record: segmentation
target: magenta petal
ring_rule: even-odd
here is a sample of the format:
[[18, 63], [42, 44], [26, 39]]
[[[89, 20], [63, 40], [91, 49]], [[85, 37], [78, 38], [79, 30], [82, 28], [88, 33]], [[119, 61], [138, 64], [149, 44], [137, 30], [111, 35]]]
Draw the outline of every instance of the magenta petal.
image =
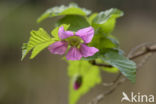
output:
[[80, 49], [80, 51], [83, 57], [93, 56], [95, 53], [99, 51], [97, 48], [93, 47], [88, 47], [87, 45], [83, 44], [81, 44]]
[[60, 39], [64, 39], [74, 35], [74, 33], [70, 31], [65, 31], [63, 26], [61, 26], [58, 31], [58, 34]]
[[89, 26], [91, 27], [84, 28], [79, 30], [74, 34], [80, 37], [84, 40], [85, 43], [89, 43], [92, 39], [94, 35], [94, 31], [93, 27]]
[[56, 42], [49, 46], [48, 49], [52, 54], [60, 54], [60, 55], [64, 54], [68, 46], [67, 42], [61, 41], [57, 41], [59, 42]]
[[80, 60], [82, 56], [79, 50], [75, 47], [71, 47], [66, 56], [67, 60]]

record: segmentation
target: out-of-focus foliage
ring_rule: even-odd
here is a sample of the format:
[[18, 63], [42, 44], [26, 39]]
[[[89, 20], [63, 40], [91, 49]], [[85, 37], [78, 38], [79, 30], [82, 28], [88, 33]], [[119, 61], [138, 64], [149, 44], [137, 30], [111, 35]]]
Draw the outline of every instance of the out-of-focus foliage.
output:
[[[70, 84], [69, 86], [70, 90], [69, 101], [70, 103], [68, 104], [76, 104], [77, 101], [80, 97], [81, 96], [88, 92], [90, 89], [91, 88], [92, 88], [97, 84], [101, 82], [100, 72], [99, 67], [91, 65], [88, 61], [82, 60], [80, 61], [69, 61], [68, 64], [69, 62], [68, 70], [68, 74], [70, 78]], [[74, 90], [74, 86], [73, 88], [75, 80], [75, 79], [77, 76], [81, 76], [82, 78], [82, 84], [78, 90]]]
[[119, 43], [117, 39], [112, 35], [108, 34], [110, 35], [104, 35], [106, 34], [101, 35], [101, 33], [95, 33], [95, 36], [90, 44], [90, 45], [95, 46], [99, 49], [102, 50], [104, 50], [110, 48], [119, 48]]
[[65, 24], [70, 24], [70, 26], [68, 30], [75, 31], [76, 31], [83, 28], [90, 26], [86, 19], [84, 17], [76, 15], [68, 15], [64, 17], [58, 21], [58, 25]]
[[78, 7], [78, 5], [74, 3], [70, 3], [72, 4], [69, 4], [69, 6], [64, 6], [64, 5], [51, 8], [45, 11], [45, 13], [44, 13], [38, 18], [37, 22], [40, 22], [44, 20], [49, 17], [59, 16], [64, 15], [78, 15], [85, 16], [90, 14], [91, 12], [91, 11], [84, 8], [82, 8]]
[[101, 12], [97, 14], [98, 15], [94, 18], [93, 22], [99, 24], [103, 24], [109, 20], [107, 19], [113, 19], [123, 16], [123, 12], [117, 9], [113, 8], [105, 11], [103, 11]]
[[94, 28], [100, 28], [103, 33], [107, 34], [112, 32], [115, 26], [116, 20], [118, 18], [122, 16], [123, 16], [123, 12], [117, 9], [113, 8], [105, 11], [103, 11], [99, 13], [95, 15], [97, 16], [94, 15], [90, 18], [92, 18], [92, 24]]
[[[51, 17], [61, 16], [61, 17], [56, 23], [57, 27], [52, 30], [52, 39], [42, 28], [38, 31], [33, 31], [30, 39], [28, 43], [29, 44], [24, 44], [23, 49], [23, 55], [22, 60], [28, 52], [32, 49], [33, 49], [32, 53], [31, 58], [33, 58], [43, 49], [54, 42], [59, 40], [58, 33], [58, 31], [59, 27], [63, 25], [65, 29], [67, 29], [75, 32], [76, 31], [82, 28], [89, 27], [87, 26], [92, 26], [94, 29], [95, 33], [92, 42], [87, 45], [92, 46], [93, 46], [99, 49], [100, 51], [93, 56], [82, 58], [82, 60], [78, 61], [69, 61], [68, 73], [70, 78], [70, 94], [69, 98], [70, 104], [76, 104], [76, 103], [80, 97], [81, 96], [88, 92], [90, 88], [94, 87], [97, 84], [101, 82], [101, 79], [99, 74], [100, 70], [101, 69], [105, 71], [113, 73], [117, 73], [119, 70], [126, 77], [133, 82], [135, 82], [136, 72], [136, 66], [134, 62], [130, 60], [125, 57], [122, 50], [120, 49], [118, 40], [116, 39], [114, 35], [112, 35], [112, 32], [115, 26], [117, 18], [123, 16], [123, 12], [121, 10], [113, 8], [110, 9], [99, 13], [94, 13], [89, 16], [88, 15], [92, 12], [88, 10], [83, 8], [78, 7], [76, 4], [70, 4], [69, 6], [65, 6], [55, 7], [49, 9], [39, 17], [40, 18], [36, 21], [40, 22], [45, 19]], [[112, 68], [99, 68], [99, 67], [91, 65], [92, 64], [88, 62], [93, 60], [102, 63], [112, 65]], [[81, 76], [82, 78], [82, 84], [78, 90], [74, 90], [74, 85], [73, 84], [77, 76]]]

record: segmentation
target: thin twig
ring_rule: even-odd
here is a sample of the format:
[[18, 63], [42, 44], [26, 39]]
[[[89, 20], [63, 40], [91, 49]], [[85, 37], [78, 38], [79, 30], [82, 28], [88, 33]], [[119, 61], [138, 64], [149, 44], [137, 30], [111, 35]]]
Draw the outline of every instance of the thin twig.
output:
[[152, 55], [152, 53], [148, 53], [150, 54], [145, 55], [143, 59], [137, 64], [137, 68], [139, 68], [143, 66], [149, 59]]
[[129, 58], [133, 56], [131, 55], [134, 55], [137, 51], [138, 50], [141, 48], [143, 48], [147, 46], [150, 46], [154, 44], [155, 46], [156, 42], [156, 41], [152, 42], [146, 42], [136, 46], [136, 47], [131, 49], [130, 52], [129, 52], [127, 57]]
[[144, 51], [141, 51], [137, 53], [131, 57], [129, 59], [133, 60], [146, 54], [156, 52], [156, 45], [152, 46], [149, 46], [151, 47], [146, 46]]
[[125, 82], [126, 78], [124, 77], [121, 78], [116, 81], [116, 83], [114, 83], [114, 84], [109, 90], [105, 92], [100, 94], [93, 99], [89, 104], [97, 104], [101, 102], [105, 96], [106, 96], [110, 94], [114, 91], [115, 91], [116, 88], [121, 84]]
[[[152, 53], [156, 52], [156, 44], [153, 43], [156, 43], [156, 42], [151, 42], [149, 43], [144, 43], [140, 45], [139, 45], [130, 51], [127, 57], [132, 60], [134, 60], [145, 55], [150, 54], [148, 53]], [[107, 86], [111, 86], [111, 88], [107, 91], [103, 93], [100, 94], [93, 99], [89, 104], [97, 104], [102, 101], [104, 97], [112, 93], [120, 84], [124, 83], [127, 79], [123, 76], [121, 78], [121, 71], [119, 75], [114, 81], [110, 83], [105, 83], [102, 85]], [[93, 61], [92, 64], [97, 66], [104, 67], [112, 67], [111, 65], [103, 64], [99, 64], [95, 62], [97, 61]], [[149, 57], [147, 56], [146, 56], [144, 60], [141, 65], [143, 65]], [[140, 51], [136, 53], [137, 50], [141, 48], [142, 47], [145, 49], [141, 51]], [[149, 45], [151, 45], [151, 46], [147, 46]], [[150, 44], [155, 44], [153, 45]]]
[[103, 86], [108, 87], [112, 86], [113, 85], [118, 81], [121, 76], [121, 75], [120, 71], [118, 75], [115, 79], [115, 80], [109, 83], [102, 83]]

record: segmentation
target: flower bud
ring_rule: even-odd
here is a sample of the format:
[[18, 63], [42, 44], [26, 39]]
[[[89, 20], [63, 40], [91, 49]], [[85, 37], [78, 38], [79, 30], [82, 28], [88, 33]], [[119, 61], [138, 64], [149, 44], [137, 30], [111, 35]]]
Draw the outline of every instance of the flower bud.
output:
[[75, 81], [74, 84], [74, 89], [77, 90], [81, 87], [82, 83], [82, 76], [78, 76]]

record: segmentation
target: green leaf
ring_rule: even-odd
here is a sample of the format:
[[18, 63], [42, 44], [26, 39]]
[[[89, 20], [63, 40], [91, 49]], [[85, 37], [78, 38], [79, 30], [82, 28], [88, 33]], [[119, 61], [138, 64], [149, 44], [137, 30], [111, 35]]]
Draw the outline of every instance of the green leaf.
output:
[[33, 31], [35, 30], [31, 31], [31, 36], [28, 42], [28, 43], [23, 45], [22, 54], [22, 59], [20, 60], [23, 60], [26, 55], [27, 55], [29, 51], [33, 49], [32, 53], [30, 57], [30, 59], [32, 59], [37, 55], [38, 55], [40, 51], [41, 51], [48, 46], [54, 42], [54, 38], [53, 40], [44, 29], [41, 28], [37, 31]]
[[99, 29], [102, 33], [109, 34], [113, 31], [114, 28], [116, 23], [116, 19], [122, 16], [123, 16], [123, 12], [117, 9], [111, 8], [113, 9], [111, 9], [104, 11], [101, 12], [95, 16], [94, 14], [94, 19], [92, 16], [92, 26], [96, 29], [98, 29], [99, 27]]
[[47, 41], [42, 43], [40, 43], [34, 47], [32, 53], [30, 57], [30, 59], [32, 59], [38, 55], [41, 51], [50, 45], [55, 41], [52, 40]]
[[133, 82], [135, 82], [136, 78], [136, 64], [132, 61], [122, 55], [115, 51], [108, 51], [108, 52], [101, 56], [101, 59], [105, 62], [119, 69], [123, 75], [127, 77], [127, 78]]
[[103, 23], [107, 22], [108, 19], [113, 18], [117, 18], [123, 16], [123, 12], [120, 10], [115, 8], [111, 8], [111, 9], [104, 11], [100, 12], [94, 19], [93, 22], [97, 24], [105, 24]]
[[[123, 55], [124, 54], [123, 50], [122, 50], [119, 48], [106, 48], [102, 50], [101, 50], [93, 55], [94, 56], [84, 57], [81, 59], [90, 61], [95, 60], [99, 60], [99, 58], [109, 51], [116, 51], [118, 54]], [[100, 60], [100, 62], [101, 62], [101, 61]]]
[[95, 34], [91, 43], [87, 44], [92, 47], [92, 46], [98, 48], [100, 51], [95, 54], [92, 56], [86, 57], [81, 59], [88, 60], [95, 60], [100, 57], [101, 53], [103, 56], [104, 53], [111, 49], [114, 50], [119, 51], [117, 52], [123, 53], [120, 48], [119, 45], [119, 41], [112, 35], [104, 35], [95, 33]]
[[83, 28], [90, 26], [90, 25], [86, 19], [84, 17], [76, 15], [68, 15], [64, 17], [58, 21], [58, 25], [65, 24], [70, 24], [70, 28], [69, 26], [68, 30], [75, 31], [76, 31]]
[[119, 48], [119, 41], [112, 35], [103, 35], [99, 33], [95, 33], [95, 34], [92, 41], [92, 42], [88, 45], [93, 46], [101, 50], [103, 50], [107, 48]]
[[[76, 104], [76, 103], [80, 97], [86, 93], [93, 87], [97, 84], [99, 84], [101, 81], [100, 73], [98, 67], [96, 66], [91, 65], [88, 61], [80, 60], [82, 61], [69, 61], [68, 74], [70, 78], [70, 87], [69, 85], [70, 89], [69, 102], [69, 104]], [[82, 84], [78, 90], [74, 90], [74, 83], [75, 79], [77, 76], [81, 76], [82, 78]]]
[[105, 53], [107, 51], [111, 49], [115, 50], [121, 53], [123, 53], [119, 47], [119, 41], [112, 35], [103, 35], [95, 33], [95, 34], [91, 43], [87, 44], [90, 46], [93, 46], [99, 49], [100, 51], [95, 54], [92, 56], [86, 57], [81, 59], [88, 60], [94, 60], [98, 58], [99, 58], [100, 55]]
[[95, 29], [99, 28], [99, 30], [101, 33], [108, 34], [112, 33], [113, 29], [114, 30], [116, 22], [116, 20], [112, 18], [113, 19], [106, 20], [108, 21], [103, 24], [99, 24], [93, 23], [92, 25]]
[[56, 39], [54, 40], [59, 40], [58, 31], [61, 26], [63, 26], [66, 31], [68, 29], [70, 25], [64, 24], [62, 24], [62, 25], [55, 28], [51, 31], [51, 35]]
[[79, 6], [73, 3], [72, 3], [68, 6], [64, 6], [64, 5], [51, 8], [47, 10], [39, 17], [37, 21], [38, 23], [44, 20], [45, 19], [47, 19], [49, 17], [59, 16], [64, 15], [78, 15], [85, 16], [90, 14], [91, 12], [92, 11], [83, 8], [77, 7]]

